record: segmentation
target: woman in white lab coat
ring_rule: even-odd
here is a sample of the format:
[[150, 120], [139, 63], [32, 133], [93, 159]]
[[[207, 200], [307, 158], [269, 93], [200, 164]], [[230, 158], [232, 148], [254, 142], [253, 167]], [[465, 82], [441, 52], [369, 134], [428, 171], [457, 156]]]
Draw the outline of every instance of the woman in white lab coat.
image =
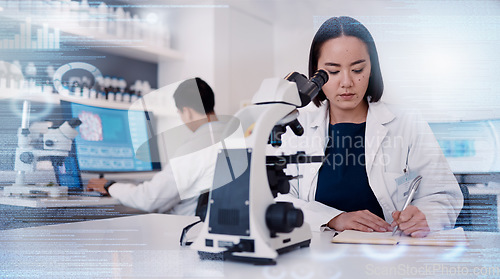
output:
[[[330, 18], [320, 27], [313, 40], [310, 53], [309, 70], [310, 76], [320, 68], [329, 72], [329, 79], [311, 105], [301, 110], [299, 119], [305, 130], [304, 135], [298, 137], [289, 132], [284, 135], [282, 151], [286, 153], [305, 151], [307, 155], [326, 155], [324, 163], [293, 165], [288, 167], [287, 174], [302, 175], [299, 180], [292, 180], [290, 193], [278, 199], [291, 200], [304, 211], [306, 221], [315, 229], [322, 225], [340, 231], [350, 229], [364, 231], [389, 231], [397, 225], [403, 233], [416, 237], [423, 237], [431, 231], [453, 227], [463, 203], [462, 193], [430, 128], [415, 112], [408, 112], [380, 101], [383, 91], [383, 85], [376, 47], [369, 32], [361, 23], [349, 17]], [[408, 194], [410, 181], [418, 175], [423, 177], [418, 190], [410, 206], [400, 212]]]

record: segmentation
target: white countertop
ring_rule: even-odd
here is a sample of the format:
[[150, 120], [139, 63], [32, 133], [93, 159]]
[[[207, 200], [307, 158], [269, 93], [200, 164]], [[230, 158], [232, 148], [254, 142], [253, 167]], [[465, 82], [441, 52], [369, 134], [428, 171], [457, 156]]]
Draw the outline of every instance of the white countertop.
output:
[[296, 250], [279, 256], [275, 266], [257, 266], [245, 263], [200, 260], [196, 251], [179, 246], [179, 239], [182, 228], [198, 218], [191, 217], [157, 214], [147, 214], [134, 216], [56, 225], [0, 231], [0, 277], [25, 277], [30, 276], [42, 278], [58, 277], [81, 278], [120, 278], [124, 277], [137, 278], [151, 277], [158, 278], [286, 278], [399, 278], [406, 277], [457, 278], [496, 277], [500, 276], [500, 233], [466, 232], [471, 245], [454, 247], [426, 247], [371, 245], [337, 244], [330, 243], [332, 232], [313, 232], [313, 238], [310, 247]]
[[4, 191], [0, 190], [0, 204], [17, 206], [39, 208], [71, 207], [85, 207], [96, 206], [117, 205], [121, 203], [117, 199], [110, 197], [77, 196], [69, 196], [56, 198], [44, 197], [31, 198], [27, 197], [9, 197], [3, 196], [3, 192]]

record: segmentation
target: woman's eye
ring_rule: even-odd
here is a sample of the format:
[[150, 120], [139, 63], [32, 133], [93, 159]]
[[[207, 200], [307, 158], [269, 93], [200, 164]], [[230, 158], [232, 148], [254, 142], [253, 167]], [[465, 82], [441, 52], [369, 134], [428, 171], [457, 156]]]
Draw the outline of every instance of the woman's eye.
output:
[[328, 72], [332, 75], [338, 74], [340, 72], [338, 71], [330, 71]]
[[354, 70], [352, 71], [356, 73], [361, 73], [364, 69], [364, 68], [360, 69]]

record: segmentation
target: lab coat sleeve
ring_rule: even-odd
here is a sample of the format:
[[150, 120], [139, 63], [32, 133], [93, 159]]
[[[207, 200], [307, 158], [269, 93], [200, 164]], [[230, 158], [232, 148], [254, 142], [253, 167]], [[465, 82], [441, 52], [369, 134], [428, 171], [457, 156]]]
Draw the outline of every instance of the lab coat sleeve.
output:
[[149, 212], [156, 212], [165, 213], [172, 209], [176, 205], [180, 202], [180, 198], [172, 171], [170, 165], [166, 165], [163, 170], [154, 175], [152, 179], [137, 185], [128, 183], [114, 183], [108, 190], [111, 196], [119, 200], [123, 205]]
[[409, 156], [408, 156], [410, 171], [415, 171], [423, 177], [413, 203], [416, 206], [425, 214], [427, 222], [431, 231], [453, 228], [457, 217], [463, 205], [463, 196], [456, 180], [444, 156], [434, 135], [427, 122], [423, 121], [421, 117], [417, 115], [415, 134], [411, 143]]
[[343, 212], [339, 210], [316, 201], [307, 201], [300, 199], [296, 197], [291, 194], [287, 194], [283, 195], [279, 194], [275, 201], [284, 201], [293, 203], [294, 207], [299, 208], [303, 211], [304, 215], [304, 221], [310, 225], [312, 231], [320, 231], [321, 226], [328, 223], [331, 219]]

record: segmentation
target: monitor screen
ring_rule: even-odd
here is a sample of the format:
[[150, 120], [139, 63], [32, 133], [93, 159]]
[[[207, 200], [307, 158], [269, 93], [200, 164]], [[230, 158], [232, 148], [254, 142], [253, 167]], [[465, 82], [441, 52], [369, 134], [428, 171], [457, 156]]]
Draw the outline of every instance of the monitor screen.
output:
[[61, 106], [66, 118], [78, 117], [83, 123], [77, 128], [79, 134], [74, 141], [78, 164], [81, 171], [96, 172], [130, 172], [159, 170], [161, 168], [159, 160], [153, 160], [152, 152], [158, 153], [155, 141], [149, 140], [152, 113], [150, 112], [104, 108], [69, 102], [61, 101]]
[[68, 187], [69, 190], [82, 190], [83, 186], [76, 158], [71, 152], [70, 155], [65, 158], [60, 164], [56, 165], [54, 163], [54, 170], [58, 185]]

